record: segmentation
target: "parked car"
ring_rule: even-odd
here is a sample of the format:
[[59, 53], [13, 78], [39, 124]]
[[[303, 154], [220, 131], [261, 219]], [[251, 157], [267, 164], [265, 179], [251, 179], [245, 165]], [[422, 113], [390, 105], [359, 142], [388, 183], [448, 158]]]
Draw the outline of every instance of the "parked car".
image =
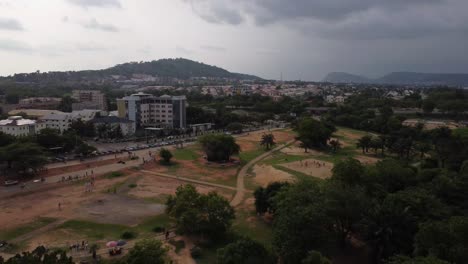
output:
[[5, 180], [4, 183], [5, 186], [9, 186], [16, 185], [20, 182], [16, 180]]

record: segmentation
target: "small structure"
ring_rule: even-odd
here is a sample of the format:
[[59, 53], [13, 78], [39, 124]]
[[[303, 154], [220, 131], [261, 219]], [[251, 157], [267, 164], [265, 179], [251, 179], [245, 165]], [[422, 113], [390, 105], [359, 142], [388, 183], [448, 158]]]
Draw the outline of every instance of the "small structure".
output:
[[202, 123], [200, 124], [193, 124], [189, 125], [189, 127], [192, 131], [194, 133], [204, 132], [210, 130], [211, 130], [214, 125], [213, 123]]

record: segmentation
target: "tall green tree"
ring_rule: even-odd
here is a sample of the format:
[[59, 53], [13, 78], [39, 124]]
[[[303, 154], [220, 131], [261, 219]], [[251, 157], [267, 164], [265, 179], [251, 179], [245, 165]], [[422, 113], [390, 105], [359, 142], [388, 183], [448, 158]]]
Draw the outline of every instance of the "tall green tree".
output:
[[41, 246], [30, 252], [24, 252], [21, 254], [17, 254], [5, 261], [0, 255], [0, 264], [43, 264], [72, 264], [76, 263], [72, 259], [72, 257], [68, 257], [65, 251], [59, 250], [48, 251], [45, 247]]
[[28, 142], [21, 142], [19, 141], [1, 148], [0, 149], [0, 159], [6, 161], [9, 169], [14, 168], [19, 172], [25, 174], [36, 174], [47, 162], [45, 155], [42, 148], [38, 145], [34, 143]]
[[372, 140], [372, 136], [368, 135], [365, 135], [359, 139], [357, 143], [357, 147], [361, 148], [363, 153], [363, 154], [368, 152], [368, 151], [371, 146]]
[[240, 147], [235, 141], [234, 137], [229, 135], [219, 134], [208, 134], [210, 135], [205, 135], [199, 138], [198, 140], [207, 156], [207, 161], [214, 161], [218, 162], [223, 161], [229, 161], [232, 155], [238, 154], [240, 151]]
[[139, 264], [143, 263], [160, 264], [165, 264], [169, 262], [169, 258], [167, 254], [168, 250], [164, 247], [161, 241], [154, 239], [145, 239], [136, 243], [134, 247], [130, 249], [127, 255], [125, 256], [122, 264]]
[[260, 145], [265, 146], [266, 149], [269, 150], [276, 144], [274, 135], [271, 133], [267, 134], [264, 134], [262, 135]]
[[217, 264], [237, 264], [241, 263], [250, 264], [272, 264], [276, 263], [271, 255], [265, 247], [261, 244], [249, 238], [241, 238], [236, 241], [227, 245], [223, 248], [217, 250]]
[[300, 121], [298, 125], [295, 129], [298, 135], [297, 138], [301, 143], [301, 147], [303, 147], [306, 153], [308, 149], [313, 148], [325, 148], [333, 132], [333, 130], [322, 122], [309, 118], [305, 118]]
[[276, 211], [274, 215], [273, 228], [273, 242], [275, 253], [276, 251], [283, 263], [300, 263], [303, 259], [307, 257], [307, 253], [312, 250], [317, 250], [323, 252], [331, 252], [337, 242], [331, 218], [326, 214], [325, 205], [325, 201], [321, 188], [317, 182], [310, 180], [303, 180], [296, 184], [279, 192], [275, 197]]
[[170, 215], [176, 218], [177, 229], [182, 233], [187, 234], [191, 234], [204, 235], [210, 238], [214, 239], [222, 237], [228, 230], [232, 224], [233, 219], [235, 218], [234, 210], [226, 199], [214, 192], [203, 194], [198, 193], [194, 186], [190, 185], [178, 186], [175, 196], [170, 196], [166, 203], [167, 207], [166, 212]]
[[162, 148], [159, 153], [160, 158], [164, 161], [165, 164], [170, 164], [171, 160], [173, 156], [171, 152], [167, 149], [166, 148]]

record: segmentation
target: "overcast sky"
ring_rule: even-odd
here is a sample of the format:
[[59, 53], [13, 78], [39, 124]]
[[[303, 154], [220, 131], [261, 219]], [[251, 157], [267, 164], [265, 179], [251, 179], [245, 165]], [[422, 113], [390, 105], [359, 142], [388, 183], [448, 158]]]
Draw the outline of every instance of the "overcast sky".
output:
[[320, 80], [330, 71], [342, 71], [376, 77], [392, 71], [447, 72], [468, 73], [468, 0], [0, 0], [0, 75], [35, 71], [97, 69], [109, 67], [123, 62], [183, 57], [219, 66], [235, 72], [254, 74], [266, 78], [279, 79], [282, 71], [284, 79]]

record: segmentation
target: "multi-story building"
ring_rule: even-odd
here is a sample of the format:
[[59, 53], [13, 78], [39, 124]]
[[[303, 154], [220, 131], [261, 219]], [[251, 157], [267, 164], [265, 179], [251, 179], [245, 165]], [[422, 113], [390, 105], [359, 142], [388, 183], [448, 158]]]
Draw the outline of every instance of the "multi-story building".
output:
[[72, 104], [72, 109], [75, 111], [88, 109], [97, 110], [103, 110], [103, 111], [107, 110], [107, 105], [106, 96], [102, 92], [94, 90], [73, 90], [72, 97], [77, 102]]
[[35, 120], [25, 119], [20, 116], [12, 116], [7, 119], [3, 120], [0, 120], [0, 132], [14, 136], [27, 136], [32, 135], [36, 133], [36, 122]]
[[102, 111], [98, 110], [83, 110], [79, 111], [74, 111], [71, 113], [57, 113], [51, 114], [44, 116], [39, 119], [38, 126], [39, 130], [46, 128], [49, 128], [58, 130], [62, 133], [70, 128], [71, 123], [76, 120], [80, 119], [84, 122], [90, 121], [96, 117]]
[[103, 125], [108, 126], [109, 129], [114, 129], [119, 126], [123, 136], [129, 136], [135, 134], [136, 130], [135, 122], [127, 119], [121, 118], [114, 116], [107, 116], [105, 117], [97, 117], [90, 121], [93, 122], [95, 126], [95, 129], [98, 130], [100, 125], [101, 126]]
[[27, 98], [19, 100], [19, 104], [18, 108], [23, 109], [56, 109], [60, 104], [62, 100], [61, 98], [49, 97], [30, 97], [32, 98]]
[[118, 114], [119, 117], [128, 119], [135, 122], [138, 127], [176, 128], [186, 128], [186, 108], [187, 104], [185, 96], [173, 96], [165, 95], [158, 97], [140, 92], [117, 100]]

